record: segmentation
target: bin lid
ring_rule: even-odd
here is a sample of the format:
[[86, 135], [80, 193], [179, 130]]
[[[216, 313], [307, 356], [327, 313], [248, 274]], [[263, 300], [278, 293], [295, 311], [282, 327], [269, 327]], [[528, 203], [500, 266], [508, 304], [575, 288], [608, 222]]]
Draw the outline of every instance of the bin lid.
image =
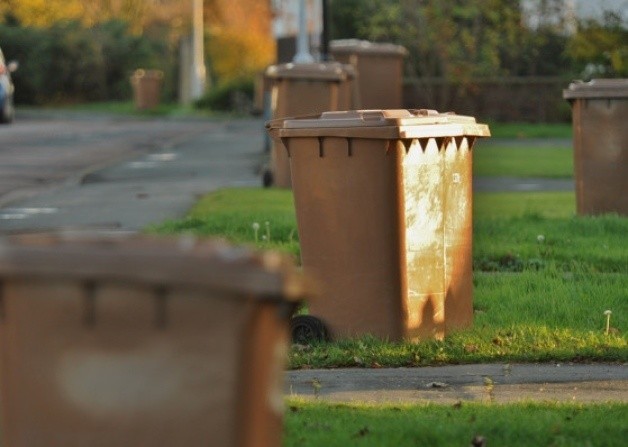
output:
[[315, 117], [290, 118], [284, 119], [282, 123], [276, 120], [268, 123], [267, 127], [271, 130], [280, 127], [278, 131], [280, 137], [334, 136], [391, 139], [431, 138], [463, 136], [490, 137], [490, 132], [487, 125], [477, 123], [474, 117], [459, 115], [452, 113], [440, 113], [434, 110], [395, 109], [391, 110], [365, 110], [330, 112], [326, 112]]
[[334, 53], [340, 54], [355, 53], [363, 53], [375, 55], [407, 56], [408, 52], [406, 48], [400, 45], [389, 43], [378, 43], [357, 39], [338, 39], [330, 42], [330, 50]]
[[624, 98], [628, 97], [628, 79], [624, 78], [622, 79], [593, 79], [587, 82], [581, 81], [572, 82], [567, 89], [563, 90], [563, 99], [593, 98]]
[[307, 63], [301, 64], [289, 63], [269, 66], [266, 71], [266, 77], [273, 79], [297, 79], [312, 80], [335, 81], [344, 81], [355, 77], [355, 69], [350, 65], [337, 62], [328, 62], [324, 63]]
[[223, 241], [214, 239], [199, 239], [192, 236], [173, 237], [141, 236], [99, 236], [88, 233], [44, 233], [0, 238], [0, 280], [15, 278], [36, 278], [74, 280], [82, 282], [101, 281], [148, 285], [158, 287], [196, 287], [237, 293], [254, 298], [299, 300], [312, 291], [312, 283], [300, 273], [287, 257], [276, 252], [259, 252], [246, 248], [233, 246]]

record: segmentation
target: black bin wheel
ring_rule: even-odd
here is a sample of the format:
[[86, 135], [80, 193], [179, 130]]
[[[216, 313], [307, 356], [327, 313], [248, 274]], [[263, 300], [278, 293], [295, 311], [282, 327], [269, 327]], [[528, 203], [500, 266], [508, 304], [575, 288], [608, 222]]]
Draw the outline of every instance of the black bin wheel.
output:
[[271, 169], [266, 169], [263, 171], [262, 178], [262, 183], [264, 188], [267, 188], [273, 186], [274, 181], [273, 174], [270, 170]]
[[307, 344], [312, 342], [323, 341], [327, 339], [327, 332], [325, 326], [321, 320], [311, 315], [298, 315], [293, 317], [292, 318], [290, 324], [290, 330], [292, 341], [293, 343], [302, 344]]

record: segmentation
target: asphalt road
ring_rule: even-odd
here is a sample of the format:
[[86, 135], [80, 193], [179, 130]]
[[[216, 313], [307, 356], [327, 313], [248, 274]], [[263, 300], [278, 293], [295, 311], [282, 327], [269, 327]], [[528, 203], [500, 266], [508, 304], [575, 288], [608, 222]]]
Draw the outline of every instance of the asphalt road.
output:
[[135, 232], [152, 223], [183, 216], [201, 195], [221, 187], [261, 185], [258, 169], [264, 160], [262, 119], [222, 120], [149, 120], [100, 116], [70, 116], [52, 117], [37, 115], [17, 120], [12, 126], [0, 126], [0, 234], [67, 229], [109, 230]]

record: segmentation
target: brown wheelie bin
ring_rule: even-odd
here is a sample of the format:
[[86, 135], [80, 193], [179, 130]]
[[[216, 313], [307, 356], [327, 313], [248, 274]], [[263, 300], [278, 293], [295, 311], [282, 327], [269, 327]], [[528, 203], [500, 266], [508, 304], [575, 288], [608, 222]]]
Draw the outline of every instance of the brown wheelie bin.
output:
[[413, 340], [426, 337], [442, 338], [448, 332], [472, 325], [472, 148], [476, 138], [490, 136], [487, 125], [477, 124], [474, 118], [425, 110], [369, 110], [325, 113], [316, 118], [287, 120], [270, 131], [280, 137], [290, 158], [303, 270], [319, 279], [321, 290], [319, 299], [309, 305], [310, 314], [322, 320], [332, 337], [353, 337], [368, 334], [391, 340]]
[[[354, 71], [351, 66], [334, 62], [327, 63], [297, 64], [291, 63], [271, 66], [266, 70], [266, 75], [272, 82], [271, 105], [273, 119], [297, 116], [319, 114], [325, 111], [334, 111], [351, 109], [353, 105], [353, 87]], [[289, 163], [284, 151], [278, 149], [281, 145], [273, 141], [271, 156], [271, 177], [263, 179], [265, 186], [274, 186], [282, 188], [290, 188], [291, 182]]]
[[280, 446], [282, 434], [283, 371], [287, 348], [289, 320], [296, 302], [305, 292], [306, 283], [294, 269], [275, 253], [256, 254], [216, 242], [142, 237], [117, 239], [38, 235], [0, 241], [0, 276], [2, 283], [2, 308], [0, 331], [2, 414], [2, 444], [10, 447], [60, 446]]
[[139, 69], [134, 72], [130, 79], [133, 90], [134, 102], [136, 109], [141, 110], [147, 110], [155, 108], [160, 105], [161, 97], [161, 92], [163, 81], [163, 72], [159, 70], [149, 70]]
[[330, 42], [330, 51], [335, 61], [353, 65], [356, 71], [356, 81], [359, 100], [359, 108], [364, 109], [398, 109], [403, 107], [403, 86], [404, 60], [408, 53], [404, 47], [390, 43], [375, 43], [367, 41], [354, 39], [344, 39]]
[[574, 161], [577, 213], [581, 215], [594, 215], [606, 213], [628, 214], [628, 79], [595, 79], [588, 82], [573, 82], [563, 93], [563, 97], [571, 103], [572, 109]]

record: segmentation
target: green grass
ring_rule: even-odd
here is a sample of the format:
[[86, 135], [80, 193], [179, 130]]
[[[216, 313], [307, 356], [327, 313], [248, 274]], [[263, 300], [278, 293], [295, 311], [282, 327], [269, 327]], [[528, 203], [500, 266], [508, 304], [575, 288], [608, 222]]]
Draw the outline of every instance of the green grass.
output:
[[[293, 198], [291, 191], [272, 189], [255, 189], [243, 188], [217, 191], [202, 198], [193, 208], [184, 219], [166, 222], [149, 227], [147, 231], [163, 234], [172, 234], [189, 233], [200, 236], [220, 236], [234, 243], [254, 245], [264, 249], [276, 249], [293, 254], [298, 259], [299, 249], [297, 229]], [[255, 222], [259, 225], [256, 239]]]
[[[625, 333], [628, 326], [628, 256], [625, 249], [628, 245], [628, 219], [616, 216], [573, 217], [573, 193], [489, 193], [476, 195], [474, 217], [474, 296], [475, 320], [473, 329], [448, 336], [444, 341], [427, 341], [420, 343], [391, 343], [369, 338], [310, 346], [290, 352], [291, 368], [385, 365], [403, 366], [490, 361], [628, 361], [628, 348]], [[254, 189], [232, 189], [209, 194], [198, 203], [187, 218], [153, 227], [151, 231], [168, 234], [190, 232], [200, 235], [219, 235], [237, 243], [246, 243], [263, 248], [275, 248], [292, 253], [298, 260], [299, 250], [291, 191]], [[612, 334], [605, 336], [603, 311], [612, 309]], [[266, 234], [265, 222], [269, 222], [270, 241], [261, 240]], [[253, 222], [260, 223], [256, 245]]]
[[573, 193], [538, 192], [534, 193], [494, 193], [474, 194], [474, 269], [485, 271], [517, 271], [527, 268], [556, 267], [566, 271], [586, 270], [590, 271], [628, 273], [628, 255], [625, 250], [628, 245], [628, 219], [614, 215], [607, 215], [595, 217], [575, 217], [575, 197]]
[[628, 427], [625, 423], [628, 417], [628, 405], [619, 403], [583, 405], [576, 404], [525, 403], [502, 405], [484, 405], [471, 403], [453, 406], [429, 404], [415, 405], [375, 405], [309, 403], [301, 401], [289, 401], [289, 410], [285, 416], [284, 447], [328, 446], [375, 446], [379, 447], [424, 446], [454, 447], [469, 446], [475, 436], [485, 437], [487, 446], [527, 447], [532, 446], [582, 446], [611, 447], [623, 445], [628, 437]]
[[575, 205], [576, 201], [574, 192], [509, 192], [499, 193], [478, 193], [474, 194], [473, 208], [475, 220], [482, 219], [520, 218], [526, 216], [537, 215], [545, 219], [562, 218], [566, 219], [574, 217], [576, 212]]
[[[628, 361], [628, 347], [625, 332], [628, 322], [628, 275], [599, 275], [556, 272], [525, 272], [515, 274], [501, 273], [476, 273], [474, 279], [474, 328], [452, 334], [441, 341], [436, 340], [413, 343], [408, 342], [392, 343], [371, 337], [310, 345], [292, 350], [290, 356], [290, 368], [368, 367], [374, 365], [394, 367], [488, 362], [587, 361]], [[605, 317], [603, 312], [612, 309], [611, 322], [611, 333], [605, 336]]]
[[528, 147], [524, 145], [515, 147], [497, 146], [485, 146], [479, 145], [474, 151], [474, 165], [473, 170], [474, 176], [493, 177], [536, 177], [559, 178], [573, 178], [573, 153], [570, 147]]
[[[520, 271], [526, 268], [559, 268], [563, 270], [574, 270], [628, 273], [628, 258], [624, 249], [628, 244], [628, 219], [615, 216], [589, 217], [574, 217], [574, 193], [486, 193], [474, 195], [474, 265], [477, 271]], [[256, 245], [261, 248], [279, 249], [299, 258], [298, 234], [291, 191], [254, 189], [230, 189], [209, 194], [196, 204], [187, 217], [181, 220], [167, 222], [151, 227], [149, 231], [167, 234], [187, 232], [202, 236], [221, 236], [235, 243]], [[259, 225], [256, 242], [253, 226], [256, 221]]]
[[499, 138], [516, 138], [520, 139], [525, 143], [524, 139], [531, 138], [572, 138], [572, 127], [571, 123], [489, 123], [492, 137]]

